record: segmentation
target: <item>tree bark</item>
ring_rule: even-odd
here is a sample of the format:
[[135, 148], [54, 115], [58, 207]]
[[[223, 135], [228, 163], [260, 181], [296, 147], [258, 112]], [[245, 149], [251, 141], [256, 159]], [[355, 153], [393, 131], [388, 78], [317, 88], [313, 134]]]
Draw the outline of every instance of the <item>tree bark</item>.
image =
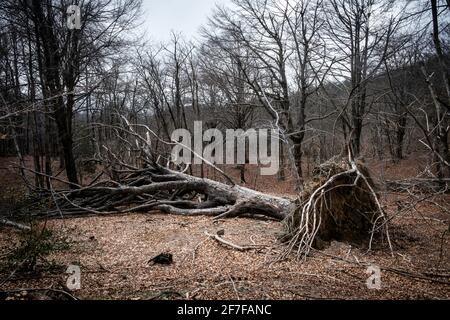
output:
[[[51, 14], [51, 8], [47, 6], [47, 16], [44, 14], [43, 3], [33, 0], [33, 8], [36, 38], [38, 43], [38, 48], [42, 47], [43, 55], [39, 50], [38, 55], [40, 73], [42, 78], [42, 84], [44, 95], [50, 100], [49, 103], [54, 114], [57, 126], [59, 138], [62, 146], [63, 151], [67, 177], [73, 189], [78, 183], [78, 179], [73, 152], [72, 131], [72, 115], [73, 93], [69, 93], [67, 97], [67, 106], [65, 105], [63, 97], [64, 90], [62, 83], [60, 50], [59, 50], [56, 36], [53, 27], [54, 27]], [[50, 157], [49, 150], [46, 150], [46, 157]], [[71, 75], [72, 78], [76, 75]]]
[[157, 164], [153, 164], [144, 169], [138, 170], [131, 170], [129, 174], [120, 177], [121, 185], [111, 181], [100, 182], [94, 186], [63, 192], [59, 194], [61, 202], [58, 207], [66, 215], [76, 215], [90, 213], [96, 214], [133, 212], [157, 210], [172, 214], [189, 216], [204, 215], [209, 215], [217, 218], [234, 217], [245, 214], [266, 216], [278, 220], [283, 220], [293, 209], [293, 202], [289, 199], [269, 195], [237, 185], [230, 185], [204, 178], [196, 177], [162, 167]]

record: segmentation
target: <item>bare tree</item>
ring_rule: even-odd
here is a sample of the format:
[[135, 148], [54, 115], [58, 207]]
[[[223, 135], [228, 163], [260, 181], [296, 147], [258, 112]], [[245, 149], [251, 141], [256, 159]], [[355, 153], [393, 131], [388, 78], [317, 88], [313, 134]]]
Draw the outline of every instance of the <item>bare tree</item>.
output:
[[[394, 14], [394, 1], [356, 0], [332, 0], [327, 5], [328, 39], [333, 45], [329, 47], [335, 52], [338, 66], [332, 70], [335, 81], [339, 83], [344, 93], [344, 98], [340, 109], [339, 120], [343, 123], [344, 136], [350, 136], [352, 149], [355, 155], [359, 155], [361, 151], [361, 140], [365, 118], [375, 97], [368, 95], [368, 86], [370, 82], [377, 74], [386, 59], [394, 49], [389, 45], [392, 36], [398, 29], [402, 20], [398, 15]], [[401, 12], [405, 9], [400, 7]]]
[[[78, 3], [83, 13], [81, 28], [70, 29], [66, 26], [68, 3], [63, 0], [56, 1], [4, 1], [0, 8], [3, 17], [8, 16], [11, 22], [25, 34], [32, 33], [29, 39], [34, 42], [33, 51], [38, 67], [39, 83], [41, 87], [42, 98], [45, 102], [45, 106], [54, 118], [57, 128], [67, 176], [73, 187], [79, 184], [73, 151], [73, 136], [72, 121], [81, 75], [88, 65], [108, 54], [113, 53], [112, 49], [119, 47], [121, 40], [119, 35], [131, 27], [131, 23], [136, 17], [140, 3], [136, 0], [129, 0], [123, 3], [107, 1], [91, 1]], [[50, 167], [50, 162], [45, 165]]]
[[[255, 116], [260, 106], [252, 93], [250, 88], [245, 79], [244, 73], [248, 75], [254, 73], [250, 70], [251, 66], [248, 62], [249, 56], [241, 52], [246, 49], [235, 48], [239, 51], [232, 54], [222, 50], [213, 43], [208, 42], [203, 45], [200, 53], [202, 60], [201, 73], [203, 81], [213, 84], [224, 97], [224, 105], [217, 110], [219, 121], [223, 128], [228, 128], [246, 131], [254, 125]], [[245, 174], [245, 164], [239, 164], [240, 178], [242, 183], [246, 183]], [[245, 158], [248, 160], [248, 153]]]
[[[303, 185], [302, 160], [302, 143], [305, 136], [306, 116], [306, 109], [309, 97], [316, 92], [325, 79], [329, 66], [324, 57], [325, 47], [320, 35], [320, 31], [325, 22], [320, 17], [322, 1], [309, 2], [305, 1], [294, 2], [288, 1], [282, 4], [274, 1], [260, 1], [247, 0], [234, 2], [239, 10], [218, 9], [210, 23], [217, 31], [206, 32], [210, 40], [220, 44], [222, 49], [232, 53], [229, 43], [231, 38], [234, 42], [233, 46], [245, 47], [250, 53], [253, 67], [260, 71], [255, 75], [249, 75], [243, 70], [244, 77], [253, 90], [261, 104], [272, 118], [283, 134], [282, 139], [288, 143], [288, 149], [295, 171], [295, 175], [299, 186]], [[293, 92], [298, 92], [300, 99], [292, 99]], [[290, 75], [291, 69], [294, 74], [293, 80]]]

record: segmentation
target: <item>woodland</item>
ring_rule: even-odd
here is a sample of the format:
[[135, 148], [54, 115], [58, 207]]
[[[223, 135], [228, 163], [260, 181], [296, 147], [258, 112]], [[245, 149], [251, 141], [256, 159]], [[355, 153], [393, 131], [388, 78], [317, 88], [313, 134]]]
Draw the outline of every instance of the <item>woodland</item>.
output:
[[[215, 6], [194, 40], [172, 30], [169, 41], [159, 42], [147, 37], [140, 26], [146, 18], [140, 0], [1, 0], [0, 5], [0, 300], [32, 300], [125, 299], [129, 300], [216, 299], [450, 299], [450, 151], [450, 0], [234, 0]], [[271, 158], [277, 159], [278, 169], [275, 175], [260, 174], [267, 163], [252, 161], [254, 142], [245, 135], [253, 130], [267, 130], [273, 133], [258, 139], [268, 139]], [[234, 164], [224, 164], [217, 137], [232, 129], [243, 133], [243, 151], [233, 147]], [[200, 154], [193, 144], [173, 138], [175, 130], [194, 134], [196, 122], [203, 124]], [[193, 163], [179, 162], [172, 150], [181, 146], [192, 152]]]

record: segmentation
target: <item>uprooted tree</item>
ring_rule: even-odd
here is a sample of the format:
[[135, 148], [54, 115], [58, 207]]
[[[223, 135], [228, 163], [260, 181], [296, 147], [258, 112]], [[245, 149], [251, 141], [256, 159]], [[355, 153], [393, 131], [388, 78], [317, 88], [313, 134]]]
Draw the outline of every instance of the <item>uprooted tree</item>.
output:
[[[285, 222], [286, 230], [282, 240], [288, 243], [286, 254], [296, 250], [298, 256], [306, 256], [312, 247], [321, 248], [323, 244], [334, 239], [357, 243], [367, 240], [371, 242], [375, 231], [386, 230], [386, 218], [367, 170], [362, 165], [355, 162], [350, 155], [348, 159], [336, 158], [317, 168], [313, 182], [302, 192], [298, 200], [279, 197], [263, 193], [237, 185], [226, 173], [213, 164], [208, 163], [224, 176], [226, 183], [194, 176], [169, 168], [170, 161], [165, 165], [160, 164], [162, 158], [152, 153], [149, 135], [152, 131], [144, 125], [132, 125], [122, 116], [122, 125], [114, 128], [120, 135], [123, 142], [120, 147], [128, 145], [128, 152], [113, 151], [108, 146], [103, 146], [104, 153], [94, 160], [102, 165], [102, 171], [87, 186], [83, 186], [66, 183], [72, 187], [66, 190], [39, 190], [55, 203], [52, 209], [44, 214], [56, 217], [92, 214], [99, 215], [121, 213], [157, 211], [170, 214], [189, 216], [208, 215], [216, 219], [243, 216], [263, 216]], [[139, 151], [140, 166], [130, 164], [131, 150]], [[47, 177], [49, 179], [63, 181], [59, 178]]]
[[[314, 181], [303, 189], [298, 200], [276, 197], [240, 187], [211, 163], [225, 178], [222, 183], [192, 176], [193, 167], [181, 172], [164, 159], [166, 142], [152, 137], [154, 144], [147, 143], [152, 133], [143, 126], [130, 125], [115, 112], [124, 115], [133, 123], [151, 123], [158, 136], [168, 140], [172, 129], [187, 128], [190, 121], [201, 120], [216, 127], [219, 114], [225, 128], [244, 129], [268, 124], [280, 130], [283, 143], [280, 152], [281, 169], [288, 158], [298, 187], [303, 186], [302, 163], [319, 158], [321, 162], [340, 151], [335, 142], [345, 140], [356, 154], [361, 150], [363, 133], [371, 133], [374, 150], [381, 159], [387, 146], [397, 162], [407, 154], [406, 147], [418, 138], [417, 151], [423, 145], [429, 153], [428, 166], [415, 181], [388, 182], [414, 198], [414, 204], [427, 199], [428, 195], [418, 197], [408, 191], [425, 184], [446, 193], [450, 174], [450, 154], [448, 146], [449, 95], [448, 54], [445, 30], [449, 6], [442, 1], [426, 1], [400, 4], [392, 1], [287, 1], [282, 7], [278, 1], [236, 0], [231, 7], [217, 8], [199, 43], [188, 42], [174, 33], [170, 44], [157, 45], [131, 41], [132, 30], [140, 10], [140, 1], [83, 1], [79, 3], [83, 17], [81, 29], [66, 28], [67, 0], [25, 1], [3, 0], [0, 5], [0, 150], [3, 156], [16, 154], [20, 164], [19, 171], [34, 192], [52, 204], [45, 214], [57, 216], [157, 211], [185, 215], [209, 215], [220, 218], [248, 215], [262, 215], [286, 222], [287, 253], [296, 250], [301, 256], [333, 239], [354, 242], [371, 241], [377, 232], [387, 232], [387, 221], [369, 174], [352, 156], [336, 159], [317, 168]], [[87, 184], [81, 176], [86, 164], [102, 171]], [[35, 182], [27, 176], [26, 156], [32, 156]], [[24, 229], [28, 227], [1, 217], [0, 224]], [[53, 170], [52, 161], [59, 157], [60, 173]], [[241, 169], [241, 181], [245, 180], [244, 164]], [[102, 132], [94, 127], [109, 126]], [[65, 172], [68, 183], [59, 176]], [[280, 170], [280, 181], [286, 177]]]

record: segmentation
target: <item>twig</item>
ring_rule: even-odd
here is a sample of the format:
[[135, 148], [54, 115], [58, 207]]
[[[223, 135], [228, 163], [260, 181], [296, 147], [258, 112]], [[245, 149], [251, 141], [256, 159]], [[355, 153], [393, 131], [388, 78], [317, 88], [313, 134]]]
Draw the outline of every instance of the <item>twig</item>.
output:
[[229, 276], [229, 278], [230, 280], [236, 295], [238, 301], [239, 299], [240, 301], [240, 297], [238, 293], [237, 289], [233, 280], [231, 276]]
[[18, 223], [5, 219], [0, 219], [0, 224], [15, 228], [24, 231], [30, 231], [31, 229], [30, 227], [22, 224]]
[[[427, 281], [434, 282], [446, 285], [450, 285], [450, 281], [446, 281], [429, 277], [425, 275], [414, 273], [404, 270], [388, 267], [386, 267], [380, 266], [380, 269], [386, 271], [398, 274], [399, 275], [407, 277], [419, 279]], [[354, 265], [358, 263], [338, 256], [332, 255], [318, 250], [314, 250], [317, 252], [326, 256], [333, 258], [333, 259], [342, 261]], [[359, 265], [363, 265], [370, 266], [371, 264], [372, 263], [364, 262], [360, 262]]]
[[49, 291], [62, 294], [71, 299], [72, 300], [80, 300], [74, 296], [66, 291], [62, 290], [47, 288], [26, 288], [24, 289], [16, 289], [12, 290], [0, 291], [1, 293], [10, 294], [20, 292], [24, 292], [22, 291], [28, 292], [45, 291]]
[[219, 236], [210, 234], [206, 231], [205, 230], [205, 235], [215, 240], [219, 243], [226, 246], [230, 247], [239, 251], [246, 251], [256, 249], [259, 247], [253, 246], [240, 246], [233, 243], [229, 241], [225, 240]]

